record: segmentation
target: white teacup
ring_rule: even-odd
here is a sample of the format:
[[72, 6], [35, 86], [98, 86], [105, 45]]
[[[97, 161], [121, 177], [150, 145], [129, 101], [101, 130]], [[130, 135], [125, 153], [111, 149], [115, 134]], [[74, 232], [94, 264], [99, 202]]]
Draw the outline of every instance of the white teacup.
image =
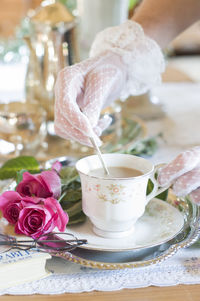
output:
[[[134, 229], [134, 225], [138, 219], [142, 216], [145, 210], [145, 207], [150, 200], [167, 188], [167, 187], [158, 189], [158, 184], [155, 178], [155, 173], [157, 169], [150, 161], [136, 156], [125, 154], [103, 154], [104, 161], [108, 167], [124, 167], [137, 169], [143, 174], [139, 176], [126, 178], [108, 178], [90, 175], [91, 171], [102, 167], [99, 159], [97, 155], [88, 156], [79, 160], [76, 164], [76, 168], [79, 173], [81, 179], [82, 193], [82, 203], [83, 211], [89, 218], [93, 225], [93, 231], [100, 236], [110, 238], [120, 238], [129, 235]], [[146, 196], [147, 185], [150, 178], [154, 185], [153, 191], [150, 194]]]

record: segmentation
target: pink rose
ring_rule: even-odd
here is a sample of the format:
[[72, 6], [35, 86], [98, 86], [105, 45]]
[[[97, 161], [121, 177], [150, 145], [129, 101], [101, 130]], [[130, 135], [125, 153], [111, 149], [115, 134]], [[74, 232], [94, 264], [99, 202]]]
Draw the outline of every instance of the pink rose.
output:
[[62, 165], [58, 160], [54, 162], [51, 169], [54, 170], [58, 173], [60, 172], [62, 168]]
[[28, 203], [23, 201], [22, 202], [23, 207], [19, 214], [18, 221], [15, 226], [15, 232], [19, 234], [24, 234], [31, 237], [36, 238], [44, 234], [52, 231], [56, 226], [61, 232], [65, 230], [68, 220], [68, 216], [62, 209], [60, 205], [56, 199], [52, 198], [45, 199], [41, 199], [39, 204]]
[[19, 215], [20, 210], [22, 209], [22, 205], [21, 202], [22, 198], [17, 192], [13, 191], [7, 191], [9, 192], [4, 192], [0, 197], [0, 209], [2, 210], [3, 216], [7, 219], [9, 223], [14, 224], [17, 222]]
[[24, 172], [23, 175], [23, 179], [18, 185], [16, 189], [17, 192], [22, 196], [27, 196], [31, 197], [33, 196], [41, 198], [49, 198], [47, 197], [59, 198], [59, 197], [61, 193], [61, 181], [59, 176], [55, 170], [50, 170], [52, 171], [43, 171], [43, 172], [39, 174], [33, 175], [28, 172]]
[[[0, 195], [0, 210], [2, 211], [3, 215], [8, 221], [9, 223], [14, 224], [17, 222], [20, 210], [23, 208], [26, 203], [31, 203], [36, 204], [40, 202], [40, 199], [35, 197], [23, 197], [18, 193], [14, 191], [7, 191]], [[23, 200], [23, 205], [22, 203]]]

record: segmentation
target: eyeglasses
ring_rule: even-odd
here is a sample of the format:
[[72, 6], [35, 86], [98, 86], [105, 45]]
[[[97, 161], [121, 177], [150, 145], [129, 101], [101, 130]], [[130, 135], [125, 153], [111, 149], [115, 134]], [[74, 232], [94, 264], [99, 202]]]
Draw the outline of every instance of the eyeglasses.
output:
[[0, 253], [3, 253], [9, 251], [13, 249], [22, 250], [26, 251], [24, 250], [36, 249], [43, 252], [49, 252], [51, 253], [61, 251], [70, 251], [84, 244], [87, 244], [87, 240], [83, 239], [77, 239], [73, 234], [60, 232], [52, 232], [42, 235], [36, 239], [29, 239], [23, 238], [25, 239], [19, 239], [19, 240], [12, 236], [1, 234], [0, 235]]

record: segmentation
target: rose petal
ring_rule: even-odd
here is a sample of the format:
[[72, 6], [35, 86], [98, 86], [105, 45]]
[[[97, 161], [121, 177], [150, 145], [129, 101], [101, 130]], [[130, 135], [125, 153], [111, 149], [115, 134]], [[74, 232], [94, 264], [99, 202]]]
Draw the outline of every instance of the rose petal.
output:
[[52, 168], [52, 170], [55, 170], [58, 174], [62, 168], [62, 164], [57, 160], [57, 161], [53, 163]]
[[23, 179], [18, 185], [16, 189], [16, 190], [20, 195], [25, 196], [32, 196], [34, 195], [38, 197], [47, 197], [52, 196], [52, 192], [49, 190], [47, 185], [42, 182], [39, 175], [33, 175], [28, 172], [24, 172], [23, 175]]
[[41, 182], [45, 184], [48, 190], [51, 191], [51, 195], [49, 197], [59, 198], [59, 197], [61, 193], [61, 182], [60, 178], [56, 172], [54, 171], [43, 171], [40, 176]]
[[3, 215], [7, 220], [9, 223], [14, 224], [18, 221], [19, 214], [21, 209], [20, 203], [10, 203], [12, 204], [8, 204], [8, 205], [5, 209], [3, 213]]
[[6, 218], [7, 219], [9, 223], [14, 224], [16, 223], [18, 219], [19, 213], [23, 206], [22, 206], [21, 202], [22, 198], [17, 192], [13, 191], [6, 191], [8, 192], [4, 192], [0, 197], [0, 208], [2, 211], [4, 218]]
[[69, 218], [66, 212], [64, 212], [59, 202], [53, 198], [49, 198], [45, 200], [45, 207], [50, 206], [52, 209], [54, 205], [55, 210], [58, 214], [57, 220], [56, 221], [56, 225], [60, 231], [64, 231], [69, 220]]
[[0, 209], [3, 210], [8, 203], [13, 202], [20, 202], [22, 198], [17, 192], [13, 191], [6, 191], [8, 192], [4, 192], [0, 197]]
[[19, 183], [16, 189], [16, 190], [21, 196], [26, 197], [24, 196], [32, 197], [32, 196], [44, 198], [53, 197], [57, 198], [60, 196], [61, 192], [61, 183], [60, 178], [56, 171], [45, 171], [40, 174], [34, 175], [33, 175], [28, 172], [24, 172], [23, 176], [23, 180]]
[[60, 231], [64, 231], [66, 227], [68, 221], [68, 217], [66, 213], [62, 209], [62, 208], [57, 200], [53, 198], [49, 198], [45, 199], [40, 199], [40, 203], [35, 204], [27, 201], [22, 200], [23, 209], [20, 211], [18, 220], [16, 226], [15, 224], [15, 229], [16, 233], [23, 234], [36, 238], [44, 234], [52, 231], [57, 226]]

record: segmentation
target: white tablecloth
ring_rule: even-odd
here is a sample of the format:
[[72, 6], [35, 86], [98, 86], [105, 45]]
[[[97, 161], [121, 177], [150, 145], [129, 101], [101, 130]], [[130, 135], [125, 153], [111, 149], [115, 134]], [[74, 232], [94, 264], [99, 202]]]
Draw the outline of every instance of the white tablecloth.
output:
[[[62, 260], [64, 259], [55, 258], [49, 261], [48, 268], [54, 272], [52, 275], [47, 278], [16, 287], [11, 288], [0, 292], [0, 294], [58, 294], [68, 292], [86, 292], [95, 290], [106, 291], [119, 290], [125, 288], [133, 288], [146, 287], [151, 285], [162, 286], [170, 286], [180, 284], [195, 284], [200, 283], [200, 249], [191, 247], [188, 249], [180, 250], [175, 256], [160, 264], [142, 268], [108, 271], [90, 269]], [[166, 113], [166, 117], [160, 120], [148, 122], [149, 133], [154, 134], [159, 132], [163, 133], [164, 140], [161, 140], [159, 149], [155, 155], [150, 159], [155, 163], [168, 162], [181, 151], [189, 147], [200, 144], [200, 136], [199, 132], [200, 124], [200, 84], [182, 83], [180, 84], [164, 84], [153, 92], [159, 97], [164, 107]]]
[[166, 113], [166, 117], [160, 120], [148, 122], [149, 134], [155, 134], [161, 132], [163, 135], [163, 140], [160, 145], [159, 151], [150, 159], [156, 163], [160, 163], [164, 160], [166, 163], [180, 152], [196, 145], [200, 145], [200, 131], [199, 133], [200, 125], [200, 84], [194, 83], [166, 83], [157, 88], [152, 92], [159, 97], [160, 101], [163, 105], [163, 109]]

